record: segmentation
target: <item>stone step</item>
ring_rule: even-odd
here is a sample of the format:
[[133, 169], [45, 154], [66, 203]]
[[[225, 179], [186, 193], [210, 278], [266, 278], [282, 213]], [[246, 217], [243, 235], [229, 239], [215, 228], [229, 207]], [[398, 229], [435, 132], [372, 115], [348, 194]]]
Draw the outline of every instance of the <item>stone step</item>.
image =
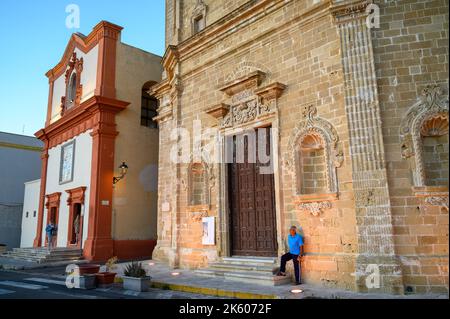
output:
[[57, 248], [53, 249], [49, 252], [47, 248], [14, 248], [13, 251], [9, 251], [12, 252], [27, 253], [42, 254], [46, 254], [50, 253], [55, 254], [81, 254], [83, 250], [79, 249], [61, 248]]
[[272, 274], [273, 271], [275, 267], [276, 269], [276, 264], [272, 264], [268, 265], [264, 264], [235, 264], [223, 262], [215, 262], [217, 263], [212, 263], [208, 265], [210, 269], [225, 270], [234, 270], [255, 271], [262, 272]]
[[223, 257], [222, 260], [223, 263], [234, 264], [239, 264], [258, 265], [272, 265], [277, 264], [277, 258], [267, 257], [248, 257], [235, 256], [231, 257]]
[[211, 269], [199, 269], [194, 271], [201, 276], [223, 278], [226, 280], [243, 282], [262, 285], [269, 286], [276, 286], [290, 283], [291, 281], [290, 277], [275, 276], [271, 274], [268, 274], [255, 271], [223, 271]]
[[3, 257], [21, 259], [21, 258], [26, 259], [35, 259], [33, 260], [48, 259], [50, 260], [55, 259], [77, 259], [81, 257], [81, 255], [80, 254], [62, 255], [47, 255], [29, 254], [20, 253], [22, 254], [14, 253], [12, 253], [14, 254], [7, 254], [3, 255]]
[[82, 250], [75, 248], [55, 248], [50, 251], [49, 252], [47, 248], [44, 247], [40, 248], [16, 248], [6, 253], [1, 256], [4, 257], [18, 260], [22, 260], [41, 264], [48, 263], [55, 263], [67, 261], [77, 261], [82, 260]]

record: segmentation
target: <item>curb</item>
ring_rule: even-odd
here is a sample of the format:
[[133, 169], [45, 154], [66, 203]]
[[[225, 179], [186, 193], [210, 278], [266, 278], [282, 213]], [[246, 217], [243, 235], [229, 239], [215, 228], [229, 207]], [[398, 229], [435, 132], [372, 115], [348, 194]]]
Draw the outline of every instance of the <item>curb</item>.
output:
[[173, 284], [164, 282], [156, 281], [152, 281], [150, 287], [165, 290], [171, 290], [192, 293], [207, 295], [211, 296], [226, 297], [240, 299], [281, 299], [278, 295], [265, 294], [261, 294], [248, 292], [234, 291], [217, 288], [200, 287], [180, 284]]

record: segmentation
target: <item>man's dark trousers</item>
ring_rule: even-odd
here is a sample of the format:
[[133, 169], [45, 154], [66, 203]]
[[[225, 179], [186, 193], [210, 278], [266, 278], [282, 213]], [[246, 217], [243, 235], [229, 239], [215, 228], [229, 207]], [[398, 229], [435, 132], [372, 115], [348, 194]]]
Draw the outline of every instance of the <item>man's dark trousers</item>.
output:
[[296, 282], [299, 283], [300, 283], [300, 267], [298, 259], [298, 255], [293, 254], [289, 253], [285, 253], [281, 258], [281, 263], [280, 272], [281, 272], [285, 273], [287, 260], [288, 261], [293, 260], [295, 273]]

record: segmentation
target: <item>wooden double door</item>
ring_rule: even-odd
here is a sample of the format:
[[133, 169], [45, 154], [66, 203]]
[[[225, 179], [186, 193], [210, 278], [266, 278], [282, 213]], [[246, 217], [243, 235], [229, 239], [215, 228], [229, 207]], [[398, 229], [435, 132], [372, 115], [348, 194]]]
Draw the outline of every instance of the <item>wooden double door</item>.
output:
[[[261, 128], [254, 132], [256, 138], [252, 139], [245, 134], [241, 137], [233, 136], [232, 150], [233, 154], [233, 162], [228, 164], [230, 216], [231, 228], [231, 254], [239, 256], [277, 256], [276, 225], [275, 200], [274, 178], [273, 169], [273, 155], [271, 144], [270, 128]], [[239, 155], [238, 147], [242, 150], [245, 156]], [[265, 151], [260, 149], [264, 145]], [[266, 137], [261, 139], [258, 135]]]

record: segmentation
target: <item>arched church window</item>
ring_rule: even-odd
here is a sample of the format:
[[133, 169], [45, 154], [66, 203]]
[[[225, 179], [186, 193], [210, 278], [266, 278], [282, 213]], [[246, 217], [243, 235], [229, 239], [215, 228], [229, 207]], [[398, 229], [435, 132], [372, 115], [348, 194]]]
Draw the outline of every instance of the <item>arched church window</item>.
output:
[[77, 76], [76, 72], [73, 72], [70, 78], [68, 90], [68, 93], [67, 108], [70, 108], [74, 106], [75, 98], [76, 100], [77, 81]]
[[80, 105], [82, 93], [81, 74], [83, 70], [83, 58], [78, 59], [76, 53], [74, 52], [70, 61], [67, 69], [65, 75], [65, 81], [66, 87], [65, 94], [61, 100], [61, 115], [65, 115], [63, 114], [70, 109], [71, 109]]

